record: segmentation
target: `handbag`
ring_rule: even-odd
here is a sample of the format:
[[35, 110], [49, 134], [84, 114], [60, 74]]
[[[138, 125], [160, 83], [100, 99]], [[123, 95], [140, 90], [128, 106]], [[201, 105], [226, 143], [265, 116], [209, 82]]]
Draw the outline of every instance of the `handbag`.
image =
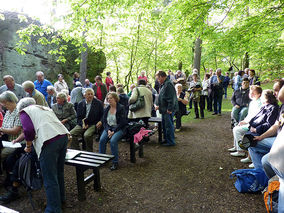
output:
[[135, 112], [140, 109], [144, 107], [145, 105], [145, 101], [144, 96], [141, 96], [139, 90], [137, 86], [136, 90], [137, 89], [138, 96], [136, 102], [132, 104], [130, 104], [129, 109], [131, 112]]
[[252, 193], [261, 191], [265, 189], [265, 188], [268, 184], [268, 180], [269, 180], [265, 173], [262, 169], [240, 169], [233, 172], [232, 172], [230, 177], [237, 177], [237, 179], [234, 185], [239, 192], [243, 193], [247, 192], [251, 192]]
[[240, 148], [244, 150], [248, 150], [249, 147], [253, 147], [256, 146], [257, 142], [257, 141], [254, 140], [254, 136], [256, 135], [253, 135], [253, 134], [249, 132], [250, 133], [246, 133], [243, 138], [242, 140], [238, 141], [238, 144]]

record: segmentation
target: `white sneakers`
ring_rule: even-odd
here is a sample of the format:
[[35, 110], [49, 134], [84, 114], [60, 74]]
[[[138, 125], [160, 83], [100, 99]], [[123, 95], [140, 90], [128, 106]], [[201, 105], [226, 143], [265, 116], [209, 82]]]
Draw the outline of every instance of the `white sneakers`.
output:
[[252, 162], [250, 158], [248, 156], [247, 158], [241, 159], [240, 162], [245, 163], [251, 163]]
[[238, 152], [234, 152], [230, 154], [231, 156], [238, 157], [244, 157], [246, 155], [245, 152], [240, 152], [236, 151]]
[[234, 147], [227, 150], [230, 152], [234, 152], [238, 150]]
[[249, 168], [254, 168], [254, 164], [252, 162], [249, 166]]

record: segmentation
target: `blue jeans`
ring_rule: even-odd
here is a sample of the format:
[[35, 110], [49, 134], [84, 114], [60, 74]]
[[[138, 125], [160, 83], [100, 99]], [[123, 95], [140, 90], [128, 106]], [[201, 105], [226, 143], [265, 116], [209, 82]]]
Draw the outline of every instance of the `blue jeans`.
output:
[[174, 128], [174, 124], [173, 119], [174, 113], [168, 114], [167, 112], [166, 114], [162, 114], [162, 126], [163, 130], [164, 138], [169, 145], [175, 145]]
[[232, 118], [234, 119], [238, 122], [244, 120], [245, 116], [246, 117], [248, 113], [248, 107], [244, 107], [236, 108], [235, 105], [232, 109]]
[[225, 86], [223, 87], [224, 91], [224, 98], [227, 99], [227, 90], [228, 86]]
[[109, 140], [110, 142], [111, 152], [114, 157], [113, 163], [118, 163], [118, 144], [119, 140], [123, 137], [123, 132], [124, 131], [120, 130], [116, 132], [115, 132], [111, 138], [112, 139], [109, 139], [108, 134], [106, 130], [104, 130], [100, 138], [99, 148], [99, 152], [103, 154], [107, 153], [106, 152], [106, 145]]
[[39, 160], [40, 162], [40, 166], [42, 171], [44, 187], [46, 192], [47, 201], [47, 205], [44, 213], [61, 213], [61, 203], [65, 201], [65, 197], [64, 174], [64, 165], [68, 139], [67, 135], [60, 138], [47, 145], [43, 145]]
[[255, 168], [259, 168], [263, 169], [263, 167], [261, 161], [262, 157], [269, 152], [271, 148], [274, 141], [275, 141], [276, 137], [269, 137], [257, 142], [257, 145], [254, 147], [249, 147], [249, 153]]
[[213, 97], [214, 103], [213, 102], [214, 109], [214, 113], [219, 114], [221, 114], [222, 103], [223, 93], [222, 95], [223, 91], [214, 91]]
[[284, 170], [282, 171], [280, 171], [275, 168], [270, 164], [269, 159], [269, 153], [262, 158], [262, 162], [264, 170], [268, 178], [272, 178], [275, 174], [279, 177], [280, 187], [279, 191], [278, 204], [278, 213], [284, 213]]

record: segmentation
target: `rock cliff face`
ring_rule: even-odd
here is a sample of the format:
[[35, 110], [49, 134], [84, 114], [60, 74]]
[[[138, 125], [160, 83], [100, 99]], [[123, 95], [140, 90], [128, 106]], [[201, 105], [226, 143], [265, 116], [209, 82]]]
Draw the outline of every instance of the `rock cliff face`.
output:
[[5, 20], [0, 20], [0, 85], [4, 84], [3, 83], [2, 79], [4, 75], [10, 74], [14, 77], [16, 82], [21, 84], [24, 80], [35, 80], [35, 73], [40, 70], [44, 72], [46, 78], [52, 82], [57, 81], [57, 74], [61, 72], [61, 65], [56, 62], [56, 58], [48, 54], [50, 48], [39, 44], [33, 38], [32, 40], [27, 48], [27, 51], [25, 55], [21, 55], [14, 49], [19, 39], [16, 32], [21, 29], [25, 27], [30, 23], [35, 21], [27, 17], [27, 22], [21, 22], [19, 18], [19, 14], [12, 12], [4, 12]]

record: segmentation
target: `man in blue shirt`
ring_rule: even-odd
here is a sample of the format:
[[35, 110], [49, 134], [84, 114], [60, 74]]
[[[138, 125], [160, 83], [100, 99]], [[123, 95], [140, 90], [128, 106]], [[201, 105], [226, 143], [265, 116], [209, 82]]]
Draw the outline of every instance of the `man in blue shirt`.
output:
[[42, 93], [45, 97], [46, 101], [47, 99], [48, 94], [47, 91], [47, 86], [51, 85], [52, 86], [53, 86], [51, 82], [45, 79], [44, 78], [44, 73], [42, 71], [38, 71], [37, 73], [36, 71], [36, 75], [37, 79], [38, 80], [34, 81], [35, 89], [36, 89]]
[[224, 76], [221, 75], [221, 71], [222, 72], [220, 68], [219, 67], [216, 71], [216, 75], [213, 75], [210, 80], [210, 86], [212, 90], [214, 103], [214, 111], [213, 115], [221, 115], [222, 100], [223, 94], [223, 86], [222, 84], [224, 80]]

